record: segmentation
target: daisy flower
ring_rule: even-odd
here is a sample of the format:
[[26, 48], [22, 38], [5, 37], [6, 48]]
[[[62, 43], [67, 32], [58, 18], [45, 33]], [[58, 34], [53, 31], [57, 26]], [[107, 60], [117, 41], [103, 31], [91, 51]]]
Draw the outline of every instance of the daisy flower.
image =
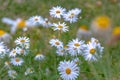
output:
[[2, 18], [2, 22], [7, 24], [10, 25], [11, 25], [11, 33], [14, 34], [18, 28], [22, 28], [24, 30], [29, 26], [31, 26], [30, 22], [26, 20], [19, 18], [18, 18], [15, 20], [13, 20], [9, 18]]
[[46, 57], [42, 54], [37, 54], [34, 59], [37, 60], [42, 60]]
[[42, 23], [42, 26], [47, 28], [52, 26], [52, 24], [46, 17]]
[[71, 60], [77, 64], [81, 63], [80, 62], [79, 58], [73, 58], [75, 59]]
[[94, 43], [90, 43], [86, 45], [86, 48], [83, 55], [85, 59], [85, 60], [92, 61], [98, 61], [96, 60], [102, 57], [103, 47], [99, 46], [101, 45], [98, 46], [98, 43], [97, 45], [95, 41]]
[[23, 47], [30, 42], [29, 38], [25, 37], [20, 37], [15, 40], [16, 45], [19, 45]]
[[41, 16], [34, 16], [30, 17], [28, 21], [30, 21], [31, 24], [32, 22], [32, 26], [38, 26], [42, 24], [44, 20], [43, 19]]
[[81, 12], [82, 10], [78, 8], [74, 8], [74, 9], [68, 11], [69, 14], [70, 12], [72, 16], [78, 16]]
[[27, 68], [24, 74], [26, 75], [31, 74], [34, 72], [33, 68]]
[[63, 46], [63, 42], [62, 42], [58, 39], [52, 39], [48, 42], [52, 45], [50, 46], [55, 46], [57, 48], [62, 48]]
[[65, 21], [69, 21], [71, 23], [77, 22], [78, 18], [77, 16], [71, 14], [71, 13], [67, 13], [63, 15], [63, 17]]
[[99, 41], [100, 40], [95, 39], [97, 38], [92, 37], [89, 43], [93, 43], [100, 44]]
[[9, 70], [8, 72], [8, 76], [14, 79], [16, 78], [17, 74], [18, 73], [14, 70]]
[[77, 22], [78, 18], [78, 15], [81, 13], [81, 9], [76, 8], [71, 10], [69, 10], [65, 15], [64, 13], [63, 17], [65, 21], [69, 21], [71, 23]]
[[59, 23], [61, 22], [57, 23], [59, 24], [53, 23], [54, 29], [53, 27], [54, 31], [59, 30], [65, 32], [69, 31], [68, 30], [68, 25], [67, 27], [65, 23]]
[[94, 44], [95, 44], [98, 49], [102, 52], [103, 48], [103, 46], [101, 49], [101, 45], [99, 41], [100, 40], [95, 39], [97, 38], [92, 37], [88, 44], [91, 44], [89, 43]]
[[24, 55], [24, 56], [28, 54], [27, 51], [21, 48], [18, 48], [18, 54], [20, 55]]
[[11, 39], [12, 38], [10, 34], [9, 34], [3, 30], [0, 30], [0, 41], [5, 43], [9, 43]]
[[68, 53], [72, 56], [77, 56], [77, 52], [78, 54], [77, 49], [78, 48], [69, 47], [68, 49]]
[[79, 72], [80, 70], [76, 63], [75, 63], [72, 61], [61, 61], [59, 65], [58, 69], [60, 76], [63, 80], [74, 80], [79, 76]]
[[59, 56], [61, 56], [66, 55], [66, 51], [65, 48], [58, 48], [56, 52]]
[[3, 42], [0, 42], [0, 58], [3, 58], [8, 52], [7, 53], [8, 50], [6, 46], [5, 46]]
[[22, 58], [13, 58], [12, 57], [11, 62], [14, 66], [21, 66], [23, 62], [24, 62]]
[[[74, 39], [68, 43], [68, 51], [70, 52], [71, 55], [76, 55], [74, 53], [71, 53], [73, 51], [74, 52], [74, 51], [77, 52], [78, 54], [82, 54], [82, 51], [84, 47], [84, 41], [81, 40], [79, 40], [76, 38], [76, 39]], [[73, 50], [71, 51], [71, 50]]]
[[54, 8], [50, 9], [50, 16], [54, 17], [55, 18], [61, 18], [61, 16], [65, 13], [66, 9], [61, 7], [62, 6], [55, 6], [57, 7], [52, 7]]
[[18, 48], [16, 46], [16, 48], [11, 50], [9, 56], [10, 57], [16, 57], [16, 56], [18, 52]]
[[5, 61], [5, 63], [4, 63], [6, 68], [10, 68], [10, 63], [11, 65], [10, 61]]

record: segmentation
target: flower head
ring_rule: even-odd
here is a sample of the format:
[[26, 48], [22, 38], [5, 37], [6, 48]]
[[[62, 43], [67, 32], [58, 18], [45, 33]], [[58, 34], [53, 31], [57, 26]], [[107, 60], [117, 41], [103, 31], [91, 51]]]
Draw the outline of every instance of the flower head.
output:
[[59, 65], [58, 70], [60, 75], [63, 80], [74, 80], [78, 77], [80, 69], [79, 68], [77, 65], [78, 64], [76, 64], [72, 61], [61, 61]]
[[8, 76], [14, 79], [15, 77], [16, 79], [17, 74], [18, 73], [14, 70], [9, 70], [8, 72]]
[[11, 50], [9, 56], [10, 57], [16, 57], [16, 56], [18, 52], [18, 48], [16, 46], [16, 48]]
[[9, 34], [3, 30], [0, 30], [0, 41], [4, 42], [5, 43], [9, 43], [11, 38], [10, 34]]
[[100, 43], [93, 41], [95, 42], [91, 41], [90, 43], [86, 45], [86, 48], [83, 55], [84, 55], [85, 59], [85, 60], [92, 61], [96, 61], [100, 58], [102, 57], [103, 49], [105, 48], [101, 47]]
[[0, 42], [0, 58], [3, 58], [8, 52], [7, 53], [8, 50], [6, 46], [5, 46], [3, 42]]
[[59, 56], [61, 56], [66, 55], [66, 51], [65, 48], [58, 48], [56, 52]]
[[46, 57], [42, 54], [37, 54], [34, 59], [37, 60], [42, 60]]
[[76, 8], [71, 10], [69, 10], [65, 15], [64, 13], [63, 17], [65, 21], [69, 21], [71, 23], [77, 22], [78, 18], [78, 15], [81, 13], [81, 9]]
[[120, 27], [114, 27], [112, 34], [115, 35], [120, 35]]
[[46, 17], [42, 23], [42, 26], [47, 28], [52, 26], [52, 24]]
[[52, 39], [48, 42], [52, 45], [50, 46], [56, 46], [54, 47], [59, 48], [63, 47], [63, 42], [62, 42], [58, 39]]
[[100, 28], [108, 28], [110, 24], [110, 20], [109, 17], [105, 16], [100, 16], [95, 19], [95, 24]]
[[19, 48], [18, 46], [18, 54], [20, 55], [24, 55], [24, 56], [28, 54], [27, 50], [25, 49]]
[[31, 26], [37, 26], [42, 24], [44, 20], [43, 19], [41, 16], [34, 16], [30, 17], [28, 21], [33, 25]]
[[84, 41], [81, 40], [81, 41], [77, 39], [74, 39], [68, 43], [68, 49], [69, 53], [73, 56], [77, 54], [77, 53], [80, 54], [82, 53], [82, 49], [84, 48]]
[[61, 18], [61, 16], [65, 13], [66, 9], [61, 7], [62, 6], [55, 6], [57, 7], [52, 7], [54, 8], [50, 9], [50, 15], [55, 18]]
[[25, 72], [25, 75], [32, 74], [34, 72], [33, 68], [27, 68]]
[[5, 61], [5, 63], [4, 63], [6, 68], [10, 68], [10, 63], [11, 65], [10, 61]]
[[29, 26], [31, 25], [29, 21], [19, 18], [18, 18], [15, 20], [13, 20], [9, 18], [3, 18], [2, 21], [4, 23], [11, 25], [11, 33], [14, 34], [18, 28], [22, 28], [24, 30]]
[[60, 21], [57, 25], [56, 23], [53, 24], [54, 28], [53, 27], [54, 31], [59, 30], [65, 32], [69, 31], [68, 30], [68, 25], [67, 27], [65, 23], [60, 23]]
[[21, 46], [24, 47], [26, 47], [24, 46], [30, 42], [29, 38], [25, 37], [20, 37], [16, 39], [15, 42], [16, 44]]
[[18, 58], [13, 58], [11, 59], [11, 63], [15, 66], [21, 66], [23, 62], [24, 62], [22, 58], [20, 58], [16, 57]]

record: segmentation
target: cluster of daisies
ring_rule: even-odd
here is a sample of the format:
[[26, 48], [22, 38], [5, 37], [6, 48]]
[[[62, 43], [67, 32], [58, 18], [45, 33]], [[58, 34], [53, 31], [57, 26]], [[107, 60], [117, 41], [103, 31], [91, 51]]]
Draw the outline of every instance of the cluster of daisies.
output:
[[102, 56], [104, 47], [102, 47], [98, 40], [94, 38], [90, 38], [92, 39], [85, 44], [85, 41], [81, 40], [80, 40], [76, 38], [77, 39], [74, 39], [67, 43], [69, 44], [65, 45], [64, 46], [63, 42], [58, 39], [51, 39], [49, 42], [51, 45], [52, 46], [57, 48], [56, 53], [57, 54], [59, 55], [57, 56], [66, 56], [66, 57], [70, 55], [73, 59], [72, 60], [68, 60], [60, 61], [58, 68], [58, 70], [62, 79], [65, 80], [74, 80], [79, 76], [80, 68], [78, 66], [79, 61], [80, 63], [79, 56], [82, 56], [86, 59], [84, 60], [91, 61], [95, 61], [99, 60]]
[[[5, 61], [5, 63], [4, 67], [8, 69], [8, 76], [12, 78], [16, 78], [17, 74], [18, 75], [16, 71], [15, 71], [13, 67], [16, 67], [14, 66], [19, 67], [26, 64], [24, 64], [25, 62], [24, 57], [26, 57], [29, 53], [30, 43], [30, 39], [26, 37], [20, 37], [15, 40], [16, 47], [12, 49], [11, 50], [6, 47], [2, 41], [0, 44], [0, 58], [3, 59], [4, 57], [8, 57], [7, 61]], [[26, 67], [26, 71], [22, 74], [26, 75], [30, 74], [34, 72], [34, 69], [30, 67], [28, 67], [27, 69]], [[45, 56], [41, 54], [37, 54], [34, 58], [34, 60], [43, 60]]]
[[[65, 58], [65, 60], [60, 62], [57, 69], [59, 73], [61, 78], [64, 80], [73, 80], [77, 79], [80, 73], [80, 68], [78, 64], [79, 64], [80, 60], [80, 56], [84, 58], [87, 61], [96, 61], [102, 58], [103, 51], [104, 47], [102, 47], [99, 41], [95, 38], [91, 38], [90, 41], [86, 42], [77, 38], [70, 41], [69, 41], [67, 45], [64, 45], [64, 43], [58, 39], [54, 38], [55, 39], [51, 39], [49, 42], [52, 47], [56, 47], [56, 54], [59, 56], [64, 56]], [[6, 56], [10, 59], [7, 61], [5, 61], [5, 67], [10, 70], [8, 70], [8, 75], [12, 78], [16, 78], [17, 74], [18, 75], [17, 71], [12, 68], [12, 66], [14, 66], [18, 67], [24, 65], [25, 61], [23, 57], [27, 56], [29, 53], [30, 43], [30, 39], [26, 37], [20, 37], [15, 40], [16, 47], [10, 50], [1, 42], [0, 45], [0, 58], [4, 58]], [[9, 18], [3, 18], [2, 21], [4, 23], [11, 25], [11, 33], [14, 34], [18, 28], [22, 28], [25, 32], [28, 28], [42, 26], [47, 28], [52, 27], [53, 27], [54, 32], [55, 31], [59, 30], [57, 31], [65, 32], [69, 31], [68, 28], [69, 28], [65, 22], [51, 23], [51, 22], [48, 18], [44, 18], [41, 16], [33, 16], [26, 20], [19, 18], [15, 20], [13, 20]], [[49, 12], [51, 17], [52, 18], [56, 18], [61, 19], [61, 18], [65, 21], [67, 21], [71, 23], [77, 22], [79, 18], [78, 19], [80, 12], [81, 14], [81, 9], [77, 8], [72, 9], [68, 11], [64, 8], [60, 6], [56, 6], [56, 7], [51, 8]], [[30, 67], [29, 66], [23, 74], [26, 75], [28, 75], [34, 73], [34, 68]], [[42, 54], [37, 54], [34, 58], [34, 60], [41, 60], [45, 59], [45, 56]], [[69, 56], [71, 60], [66, 59], [67, 56]], [[1, 31], [1, 35], [3, 32], [4, 31]], [[100, 21], [99, 21], [101, 23], [105, 23]], [[100, 25], [104, 26], [103, 24]], [[86, 31], [87, 31], [87, 30], [83, 28]], [[85, 34], [87, 33], [85, 31]], [[88, 33], [90, 33], [89, 31]], [[83, 31], [82, 32], [83, 34]]]
[[[17, 20], [13, 20], [11, 19], [6, 17], [2, 18], [2, 22], [7, 24], [10, 25], [11, 25], [11, 33], [14, 34], [16, 32], [17, 28], [22, 28], [23, 30], [24, 31], [25, 31], [30, 27], [40, 26], [47, 27], [47, 28], [53, 26], [55, 27], [52, 29], [57, 30], [62, 30], [64, 32], [68, 31], [68, 26], [65, 26], [67, 25], [63, 22], [64, 23], [57, 22], [59, 23], [51, 23], [49, 19], [48, 18], [44, 18], [41, 16], [35, 15], [37, 16], [33, 16], [26, 20], [25, 20], [21, 18], [15, 19]], [[81, 9], [78, 8], [72, 9], [67, 12], [65, 8], [60, 7], [62, 6], [57, 6], [55, 7], [54, 7], [49, 11], [51, 19], [52, 18], [60, 18], [58, 19], [63, 18], [65, 22], [66, 21], [67, 21], [71, 23], [77, 22], [78, 18], [78, 16], [81, 12]]]
[[[104, 49], [101, 45], [97, 39], [93, 38], [91, 38], [91, 40], [86, 43], [82, 40], [80, 40], [76, 38], [76, 39], [71, 40], [67, 45], [64, 45], [63, 42], [58, 39], [51, 39], [49, 42], [51, 45], [52, 46], [56, 48], [56, 54], [59, 56], [63, 56], [66, 58], [58, 64], [58, 67], [56, 67], [59, 73], [61, 78], [64, 80], [73, 80], [77, 79], [80, 73], [80, 68], [79, 63], [81, 62], [80, 60], [80, 56], [82, 56], [84, 57], [86, 61], [96, 61], [102, 58], [103, 50]], [[5, 56], [8, 57], [7, 61], [5, 61], [5, 63], [4, 67], [8, 69], [8, 76], [14, 79], [15, 78], [18, 76], [18, 72], [13, 68], [16, 67], [22, 67], [22, 65], [25, 65], [26, 60], [24, 60], [24, 57], [28, 56], [26, 55], [30, 55], [29, 53], [30, 43], [30, 39], [26, 37], [20, 37], [15, 40], [16, 47], [12, 49], [11, 50], [6, 47], [2, 41], [0, 44], [0, 57], [1, 59], [5, 57]], [[31, 75], [29, 74], [35, 73], [34, 68], [28, 66], [24, 72], [23, 74], [26, 76], [27, 75]], [[45, 56], [42, 54], [37, 54], [37, 55], [33, 57], [35, 58], [32, 60], [36, 60], [40, 61], [45, 59]], [[69, 60], [65, 57], [69, 56], [71, 60]]]

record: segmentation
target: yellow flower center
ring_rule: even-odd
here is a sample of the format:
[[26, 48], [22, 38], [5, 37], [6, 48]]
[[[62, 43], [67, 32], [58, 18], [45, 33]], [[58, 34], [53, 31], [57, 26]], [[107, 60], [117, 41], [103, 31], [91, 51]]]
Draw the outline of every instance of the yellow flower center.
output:
[[101, 16], [97, 18], [96, 19], [96, 23], [98, 24], [99, 28], [108, 28], [110, 24], [110, 21], [109, 17], [105, 16]]
[[13, 54], [16, 54], [16, 51], [14, 49]]
[[98, 44], [100, 42], [97, 40], [94, 41]]
[[18, 62], [21, 60], [18, 58], [16, 58], [15, 61]]
[[65, 49], [68, 49], [68, 46], [64, 46]]
[[24, 50], [21, 50], [20, 53], [23, 54], [24, 54]]
[[56, 45], [60, 45], [60, 43], [59, 42], [55, 42]]
[[24, 43], [26, 41], [24, 40], [20, 40], [21, 43]]
[[79, 47], [81, 45], [79, 43], [75, 43], [74, 46]]
[[8, 61], [5, 62], [6, 65], [10, 65], [10, 62]]
[[120, 35], [120, 27], [115, 27], [113, 30], [112, 34], [115, 35]]
[[90, 41], [85, 42], [88, 44], [89, 44], [92, 42]]
[[90, 53], [93, 54], [97, 51], [93, 48], [91, 50], [90, 48]]
[[2, 30], [0, 30], [0, 36], [3, 36], [6, 32]]
[[81, 25], [79, 29], [81, 29], [85, 31], [88, 31], [88, 27], [86, 25], [82, 25], [82, 27]]
[[56, 13], [59, 14], [60, 14], [60, 10], [57, 10]]
[[71, 73], [71, 69], [69, 68], [68, 68], [64, 71], [66, 71], [66, 74], [70, 74]]
[[15, 76], [16, 76], [16, 73], [13, 73], [10, 75]]
[[64, 27], [60, 25], [57, 27], [61, 29]]
[[65, 50], [61, 50], [61, 53], [65, 52], [63, 51]]
[[40, 19], [36, 18], [33, 20], [37, 21]]
[[79, 62], [77, 61], [74, 63], [79, 64]]
[[49, 21], [48, 20], [44, 22], [46, 23], [47, 25]]
[[74, 17], [76, 15], [73, 13], [72, 12], [71, 17]]
[[22, 28], [26, 26], [26, 24], [25, 20], [20, 20], [22, 21], [18, 22], [17, 26], [19, 27], [17, 28]]

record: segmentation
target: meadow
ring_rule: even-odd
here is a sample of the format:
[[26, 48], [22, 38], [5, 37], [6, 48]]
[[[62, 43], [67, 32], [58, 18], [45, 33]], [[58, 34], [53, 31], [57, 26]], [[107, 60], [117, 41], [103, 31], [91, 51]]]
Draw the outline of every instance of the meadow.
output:
[[[113, 39], [109, 44], [106, 40], [111, 39], [112, 33], [108, 35], [107, 35], [107, 39], [103, 35], [104, 35], [108, 33], [102, 34], [102, 37], [97, 35], [96, 39], [98, 38], [99, 42], [104, 49], [103, 50], [102, 56], [99, 60], [95, 61], [87, 60], [82, 56], [77, 55], [79, 56], [64, 55], [60, 56], [56, 53], [56, 49], [57, 51], [56, 45], [51, 45], [50, 40], [53, 39], [58, 39], [63, 42], [65, 47], [69, 42], [78, 37], [77, 33], [81, 26], [85, 25], [89, 31], [91, 24], [95, 17], [103, 15], [108, 16], [110, 19], [110, 25], [112, 29], [117, 26], [120, 27], [120, 21], [119, 23], [120, 15], [120, 1], [118, 0], [0, 0], [0, 30], [4, 30], [5, 31], [10, 35], [11, 35], [10, 41], [8, 43], [4, 43], [8, 48], [8, 54], [4, 56], [4, 58], [0, 58], [0, 80], [120, 80], [120, 51], [119, 53], [120, 47], [119, 37], [120, 35], [120, 30], [118, 30], [117, 39]], [[43, 18], [47, 18], [49, 19], [51, 23], [65, 22], [69, 27], [69, 31], [63, 32], [59, 31], [55, 31], [53, 26], [47, 28], [40, 25], [41, 26], [35, 27], [31, 27], [24, 31], [22, 29], [24, 28], [18, 28], [15, 33], [11, 33], [11, 26], [6, 24], [2, 22], [2, 18], [6, 17], [15, 20], [19, 18], [26, 20], [33, 16], [42, 16]], [[7, 55], [9, 55], [12, 50], [16, 48], [16, 46], [21, 47], [18, 43], [17, 46], [15, 40], [19, 38], [20, 37], [25, 37], [30, 39], [30, 48], [26, 49], [27, 55], [23, 56], [18, 54], [17, 57], [21, 57], [24, 61], [22, 65], [18, 66], [16, 66], [10, 62], [7, 66], [7, 68], [5, 62], [7, 61], [11, 61], [11, 57]], [[77, 8], [81, 9], [81, 13], [78, 15], [78, 19], [77, 22], [75, 22], [71, 23], [62, 19], [53, 18], [49, 13], [52, 8], [58, 6], [60, 6], [66, 9], [67, 11], [72, 9]], [[79, 71], [76, 78], [66, 79], [62, 78], [59, 70], [58, 69], [59, 66], [61, 61], [70, 61], [74, 59], [74, 58], [78, 58], [79, 60], [77, 64], [74, 64], [79, 67]], [[13, 74], [12, 77], [8, 74], [9, 69], [10, 70], [14, 70], [18, 73]], [[40, 60], [35, 60], [35, 56], [38, 54], [41, 54], [45, 56], [40, 57]], [[31, 69], [26, 75], [25, 72], [27, 68]], [[83, 39], [79, 39], [85, 41], [84, 43], [87, 44], [87, 40]], [[101, 33], [105, 33], [101, 31], [97, 34]], [[72, 72], [65, 72], [69, 74]], [[94, 38], [94, 33], [93, 36], [89, 36]], [[113, 43], [117, 43], [114, 46]], [[107, 31], [109, 30], [105, 30], [105, 32]], [[76, 75], [75, 73], [73, 76]]]

